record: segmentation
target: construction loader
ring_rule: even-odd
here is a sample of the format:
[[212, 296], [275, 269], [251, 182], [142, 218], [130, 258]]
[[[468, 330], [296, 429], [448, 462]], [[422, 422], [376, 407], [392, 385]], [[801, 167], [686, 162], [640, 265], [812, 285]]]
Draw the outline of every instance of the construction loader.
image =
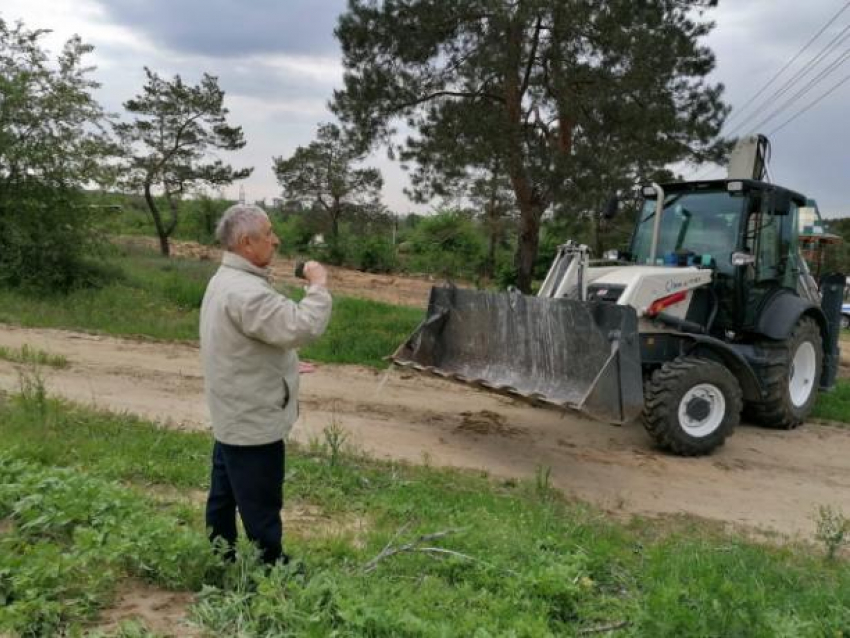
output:
[[425, 320], [391, 358], [398, 365], [534, 401], [576, 410], [618, 425], [640, 418], [658, 446], [679, 455], [706, 455], [722, 445], [742, 418], [772, 428], [792, 428], [802, 423], [812, 411], [818, 391], [835, 386], [844, 275], [829, 275], [816, 282], [800, 250], [801, 220], [820, 220], [812, 201], [799, 193], [765, 181], [767, 142], [761, 135], [741, 139], [732, 152], [726, 179], [648, 185], [642, 188], [642, 200], [628, 251], [592, 263], [588, 248], [570, 241], [561, 246], [536, 296], [445, 287], [433, 287]]

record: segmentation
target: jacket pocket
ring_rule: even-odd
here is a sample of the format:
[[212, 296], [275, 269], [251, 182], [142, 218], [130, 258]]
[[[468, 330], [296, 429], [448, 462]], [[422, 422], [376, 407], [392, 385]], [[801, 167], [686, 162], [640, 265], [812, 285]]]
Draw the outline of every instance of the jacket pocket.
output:
[[286, 379], [282, 379], [283, 389], [283, 401], [281, 407], [282, 409], [286, 409], [290, 401], [291, 397], [289, 385], [286, 381]]

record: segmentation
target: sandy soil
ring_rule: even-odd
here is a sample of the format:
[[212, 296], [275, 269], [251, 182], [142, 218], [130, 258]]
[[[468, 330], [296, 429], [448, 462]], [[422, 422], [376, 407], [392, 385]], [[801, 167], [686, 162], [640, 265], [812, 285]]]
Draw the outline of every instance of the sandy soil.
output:
[[[425, 308], [431, 287], [440, 282], [429, 276], [420, 277], [366, 273], [348, 269], [329, 266], [329, 285], [335, 294], [365, 298], [392, 304]], [[171, 240], [172, 255], [177, 257], [210, 260], [217, 263], [220, 259], [221, 251], [215, 247], [205, 246], [192, 242]], [[304, 285], [304, 281], [294, 278], [295, 260], [277, 256], [271, 266], [272, 272], [275, 282], [296, 286]], [[149, 237], [123, 237], [117, 240], [124, 244], [143, 246], [152, 249], [157, 249], [157, 240]]]
[[201, 631], [196, 629], [188, 624], [188, 608], [194, 600], [194, 595], [187, 592], [177, 592], [165, 590], [139, 580], [131, 579], [119, 583], [115, 604], [102, 613], [97, 624], [90, 629], [110, 634], [117, 631], [122, 622], [131, 621], [142, 623], [148, 630], [164, 636], [196, 637], [202, 635]]
[[[319, 365], [317, 372], [303, 376], [302, 416], [292, 435], [302, 443], [318, 436], [332, 421], [340, 424], [358, 447], [378, 457], [485, 470], [498, 477], [532, 478], [539, 466], [550, 466], [552, 483], [567, 494], [595, 504], [618, 515], [662, 515], [687, 513], [737, 526], [808, 537], [814, 532], [814, 515], [819, 505], [830, 505], [850, 514], [850, 429], [815, 424], [783, 433], [743, 425], [721, 450], [706, 458], [681, 459], [655, 451], [640, 425], [616, 427], [594, 422], [574, 414], [534, 407], [462, 386], [398, 371], [383, 373], [354, 366]], [[148, 343], [62, 331], [24, 329], [1, 326], [0, 346], [19, 347], [25, 343], [67, 357], [71, 365], [63, 370], [44, 370], [49, 391], [80, 402], [140, 414], [175, 428], [206, 429], [207, 420], [197, 348], [186, 345]], [[0, 360], [0, 389], [18, 388], [17, 366]]]

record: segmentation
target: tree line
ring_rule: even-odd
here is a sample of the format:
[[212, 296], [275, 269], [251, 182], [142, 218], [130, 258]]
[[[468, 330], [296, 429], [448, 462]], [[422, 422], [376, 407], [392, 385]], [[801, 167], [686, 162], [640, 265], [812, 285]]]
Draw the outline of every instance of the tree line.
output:
[[[380, 147], [412, 168], [409, 195], [417, 201], [454, 201], [476, 210], [487, 241], [482, 270], [492, 277], [507, 240], [512, 241], [509, 275], [522, 291], [529, 291], [542, 246], [546, 252], [546, 214], [564, 226], [574, 218], [590, 219], [597, 248], [604, 228], [598, 212], [609, 195], [664, 173], [666, 165], [680, 161], [722, 161], [730, 146], [719, 134], [729, 109], [722, 100], [723, 85], [708, 81], [715, 55], [699, 42], [714, 26], [704, 13], [717, 3], [712, 0], [654, 0], [593, 3], [582, 0], [459, 0], [448, 4], [439, 0], [351, 0], [334, 30], [341, 46], [345, 80], [329, 101], [338, 122], [319, 125], [314, 141], [272, 162], [284, 199], [326, 216], [330, 241], [338, 244], [342, 221], [365, 211], [381, 212], [379, 170], [363, 166], [364, 157]], [[232, 123], [216, 76], [204, 74], [196, 86], [145, 68], [146, 81], [139, 94], [125, 101], [123, 120], [110, 120], [91, 94], [97, 87], [83, 61], [92, 48], [74, 36], [53, 62], [40, 44], [44, 32], [0, 21], [0, 235], [0, 281], [8, 285], [40, 285], [61, 289], [87, 280], [93, 210], [80, 195], [86, 187], [116, 188], [143, 195], [164, 255], [177, 225], [181, 200], [204, 185], [223, 186], [247, 177], [253, 169], [228, 165], [212, 153], [241, 149], [246, 142], [242, 128]]]

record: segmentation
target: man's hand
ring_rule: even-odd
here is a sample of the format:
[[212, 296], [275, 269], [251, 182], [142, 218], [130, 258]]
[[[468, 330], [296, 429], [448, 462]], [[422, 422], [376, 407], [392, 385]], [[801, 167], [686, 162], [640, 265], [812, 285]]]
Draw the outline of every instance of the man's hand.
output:
[[310, 285], [317, 285], [326, 287], [327, 283], [327, 270], [318, 262], [310, 260], [304, 264], [304, 277]]
[[303, 374], [308, 373], [312, 373], [316, 371], [316, 367], [314, 364], [302, 361], [299, 361], [299, 373]]

